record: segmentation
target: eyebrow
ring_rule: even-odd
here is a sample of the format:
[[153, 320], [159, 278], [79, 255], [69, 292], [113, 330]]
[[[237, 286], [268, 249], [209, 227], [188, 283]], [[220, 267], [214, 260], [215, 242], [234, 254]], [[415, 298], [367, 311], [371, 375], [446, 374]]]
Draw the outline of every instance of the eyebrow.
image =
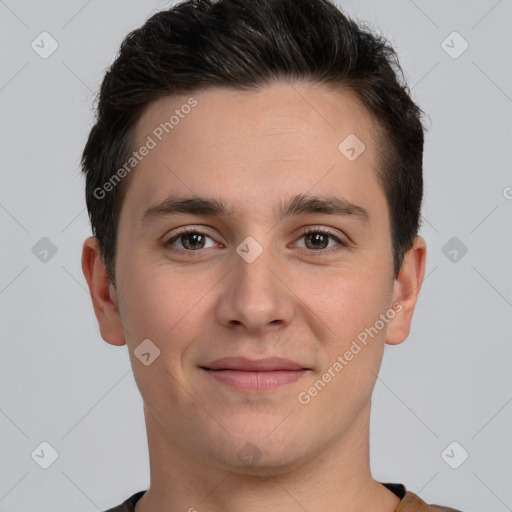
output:
[[[287, 217], [318, 213], [348, 217], [353, 217], [364, 223], [369, 223], [369, 213], [365, 208], [350, 202], [344, 198], [336, 196], [317, 196], [306, 194], [298, 194], [285, 201], [281, 202], [274, 210], [274, 217], [279, 221]], [[205, 216], [234, 217], [234, 210], [221, 199], [208, 197], [194, 196], [187, 197], [171, 195], [159, 203], [148, 208], [141, 216], [141, 225], [162, 217], [179, 214], [187, 214]]]

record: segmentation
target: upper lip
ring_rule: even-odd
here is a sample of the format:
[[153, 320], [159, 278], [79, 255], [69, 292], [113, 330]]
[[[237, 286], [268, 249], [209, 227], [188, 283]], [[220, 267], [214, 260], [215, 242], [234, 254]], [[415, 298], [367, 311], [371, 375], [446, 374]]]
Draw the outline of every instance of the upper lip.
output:
[[263, 371], [296, 370], [307, 369], [302, 365], [286, 358], [276, 357], [272, 357], [260, 359], [251, 359], [244, 357], [226, 357], [211, 362], [202, 367], [212, 370], [228, 370], [251, 371]]

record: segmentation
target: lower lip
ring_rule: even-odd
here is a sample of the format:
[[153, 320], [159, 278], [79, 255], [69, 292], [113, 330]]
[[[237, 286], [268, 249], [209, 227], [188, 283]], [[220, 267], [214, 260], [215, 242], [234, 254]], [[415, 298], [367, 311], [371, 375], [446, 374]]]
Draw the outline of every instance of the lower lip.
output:
[[305, 375], [308, 370], [298, 370], [290, 371], [286, 370], [272, 371], [250, 371], [228, 370], [219, 370], [215, 371], [207, 369], [200, 368], [218, 381], [231, 386], [242, 390], [261, 391], [271, 390], [283, 385], [294, 382], [298, 380]]

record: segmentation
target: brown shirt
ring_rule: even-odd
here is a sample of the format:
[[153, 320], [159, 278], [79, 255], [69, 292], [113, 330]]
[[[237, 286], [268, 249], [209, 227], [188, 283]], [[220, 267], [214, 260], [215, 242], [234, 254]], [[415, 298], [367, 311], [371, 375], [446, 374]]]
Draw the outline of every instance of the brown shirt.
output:
[[[430, 505], [425, 502], [415, 494], [407, 490], [403, 484], [389, 483], [381, 483], [387, 488], [397, 495], [401, 500], [396, 508], [395, 512], [462, 512], [452, 508], [435, 505]], [[105, 511], [107, 512], [135, 512], [135, 505], [146, 491], [139, 491], [126, 500], [125, 502], [118, 506]]]

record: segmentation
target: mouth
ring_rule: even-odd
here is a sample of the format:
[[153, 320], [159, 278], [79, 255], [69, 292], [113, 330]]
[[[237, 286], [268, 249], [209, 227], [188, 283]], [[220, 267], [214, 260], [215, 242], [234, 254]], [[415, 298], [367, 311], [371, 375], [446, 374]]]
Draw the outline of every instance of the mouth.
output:
[[241, 390], [252, 391], [263, 391], [272, 390], [284, 385], [295, 382], [301, 378], [311, 370], [294, 361], [288, 359], [275, 357], [256, 360], [240, 357], [229, 357], [217, 360], [200, 367], [200, 369], [218, 382]]

